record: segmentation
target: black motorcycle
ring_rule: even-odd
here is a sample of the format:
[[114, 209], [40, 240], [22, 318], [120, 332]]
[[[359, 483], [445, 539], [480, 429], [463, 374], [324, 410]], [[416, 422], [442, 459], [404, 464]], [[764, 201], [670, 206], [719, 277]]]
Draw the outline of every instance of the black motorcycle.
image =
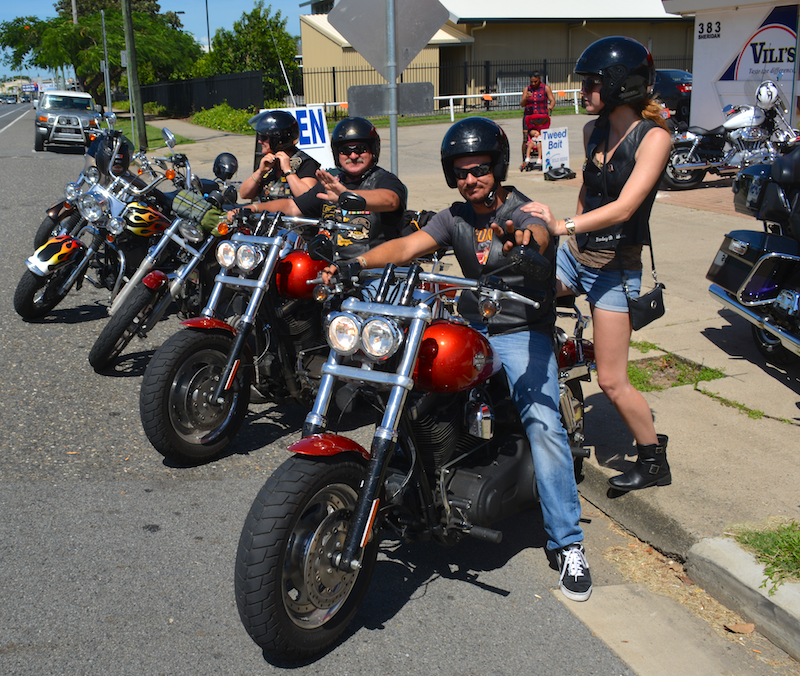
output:
[[752, 324], [753, 338], [759, 351], [767, 361], [780, 366], [786, 366], [800, 361], [800, 147], [771, 164], [760, 164], [749, 167], [738, 174], [733, 185], [735, 211], [762, 220], [764, 231], [738, 230], [727, 234], [706, 276], [712, 283], [709, 290], [713, 298]]

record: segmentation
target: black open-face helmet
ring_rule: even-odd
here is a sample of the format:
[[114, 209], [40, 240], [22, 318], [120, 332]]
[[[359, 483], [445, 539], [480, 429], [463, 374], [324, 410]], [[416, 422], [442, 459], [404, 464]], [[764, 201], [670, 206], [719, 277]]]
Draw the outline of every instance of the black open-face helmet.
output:
[[101, 174], [119, 176], [127, 172], [131, 159], [131, 153], [130, 148], [124, 137], [119, 145], [118, 152], [114, 156], [114, 149], [117, 143], [117, 139], [111, 135], [104, 135], [96, 149], [95, 158], [96, 165]]
[[288, 153], [294, 150], [300, 135], [299, 125], [295, 117], [289, 112], [278, 110], [273, 110], [260, 113], [249, 120], [249, 124], [254, 128], [259, 139], [269, 139], [270, 148], [273, 153], [281, 151]]
[[488, 118], [478, 117], [468, 117], [452, 125], [445, 135], [441, 148], [441, 161], [447, 183], [450, 188], [456, 188], [457, 182], [453, 165], [455, 160], [461, 157], [483, 155], [490, 156], [492, 164], [492, 171], [497, 183], [504, 181], [506, 177], [510, 158], [509, 141], [503, 129], [496, 123]]
[[213, 172], [215, 176], [223, 180], [229, 180], [238, 171], [238, 160], [232, 153], [225, 152], [218, 155], [215, 160], [213, 166]]
[[577, 61], [574, 72], [579, 75], [595, 75], [602, 78], [601, 99], [605, 105], [612, 108], [623, 105], [640, 103], [651, 95], [655, 77], [655, 70], [652, 56], [646, 47], [634, 39], [621, 36], [612, 36], [595, 41], [584, 51]]
[[341, 168], [339, 152], [342, 147], [349, 144], [362, 142], [367, 144], [372, 155], [372, 161], [370, 168], [378, 164], [380, 153], [380, 137], [374, 125], [366, 119], [359, 117], [349, 117], [340, 121], [335, 127], [331, 135], [331, 147], [334, 160], [337, 167]]

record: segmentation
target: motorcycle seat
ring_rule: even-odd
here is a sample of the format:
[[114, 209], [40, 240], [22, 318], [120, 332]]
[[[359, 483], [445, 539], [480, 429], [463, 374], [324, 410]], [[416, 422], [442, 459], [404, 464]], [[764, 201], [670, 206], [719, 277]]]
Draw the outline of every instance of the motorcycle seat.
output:
[[795, 183], [800, 181], [800, 146], [786, 155], [779, 157], [773, 162], [770, 173], [771, 179], [777, 183], [782, 185]]
[[724, 126], [721, 125], [716, 128], [710, 130], [697, 126], [692, 126], [688, 128], [688, 131], [696, 135], [701, 136], [713, 136], [722, 135], [726, 132]]

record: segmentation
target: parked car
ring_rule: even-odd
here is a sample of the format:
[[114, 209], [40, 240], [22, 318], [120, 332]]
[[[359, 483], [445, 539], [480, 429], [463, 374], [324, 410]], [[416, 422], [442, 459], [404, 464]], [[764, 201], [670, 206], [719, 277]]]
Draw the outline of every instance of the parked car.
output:
[[686, 71], [669, 69], [657, 69], [655, 77], [654, 94], [669, 110], [671, 118], [676, 122], [689, 122], [691, 96], [692, 88], [692, 74]]
[[96, 105], [91, 95], [85, 92], [52, 90], [42, 93], [38, 102], [35, 123], [34, 147], [36, 151], [43, 151], [46, 145], [78, 145], [89, 146], [93, 135], [100, 127], [100, 106]]
[[17, 102], [17, 96], [15, 95], [4, 95], [2, 98], [2, 102], [8, 104], [16, 104]]

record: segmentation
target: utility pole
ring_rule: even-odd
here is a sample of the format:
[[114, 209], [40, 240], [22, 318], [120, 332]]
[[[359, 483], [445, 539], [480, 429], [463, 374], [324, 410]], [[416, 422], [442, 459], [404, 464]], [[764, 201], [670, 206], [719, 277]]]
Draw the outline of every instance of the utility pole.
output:
[[138, 140], [138, 146], [140, 150], [147, 150], [147, 137], [138, 74], [130, 0], [121, 0], [121, 5], [128, 63], [129, 85], [132, 104], [132, 125], [135, 124], [135, 136]]

